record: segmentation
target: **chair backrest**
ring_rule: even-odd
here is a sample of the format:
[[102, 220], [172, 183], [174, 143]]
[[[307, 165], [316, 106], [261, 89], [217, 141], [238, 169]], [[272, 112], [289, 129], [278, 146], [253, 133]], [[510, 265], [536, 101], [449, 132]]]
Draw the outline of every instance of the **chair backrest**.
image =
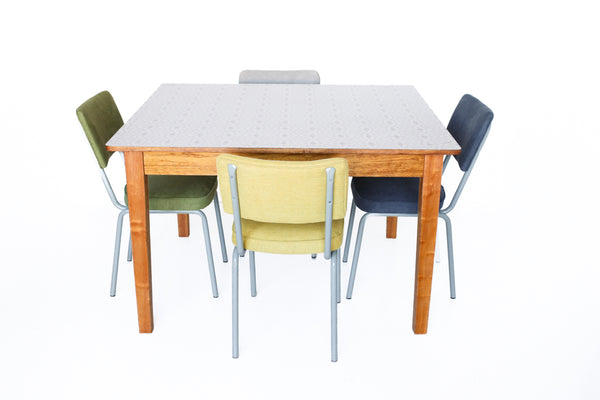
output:
[[101, 169], [106, 167], [109, 159], [113, 153], [106, 150], [106, 143], [123, 125], [123, 120], [111, 94], [106, 90], [89, 99], [77, 108], [76, 113], [94, 153]]
[[471, 95], [465, 94], [459, 102], [450, 120], [447, 128], [461, 147], [461, 153], [455, 156], [461, 170], [466, 171], [471, 167], [490, 127], [494, 115], [490, 108]]
[[264, 70], [243, 70], [239, 76], [239, 83], [242, 84], [320, 84], [320, 77], [317, 71], [311, 70], [298, 70], [286, 71]]
[[287, 161], [265, 160], [224, 154], [217, 157], [217, 172], [224, 211], [230, 214], [234, 214], [232, 202], [228, 167], [231, 163], [236, 166], [237, 186], [241, 218], [262, 222], [277, 223], [307, 223], [324, 222], [326, 218], [326, 168], [335, 168], [333, 187], [333, 220], [343, 219], [346, 215], [348, 183], [348, 164], [344, 158], [334, 158], [311, 161]]
[[[441, 210], [440, 213], [449, 213], [455, 206], [469, 177], [475, 161], [481, 149], [489, 131], [494, 115], [492, 111], [485, 105], [473, 96], [466, 94], [460, 100], [452, 116], [448, 125], [448, 130], [461, 146], [461, 153], [455, 156], [460, 168], [464, 173], [461, 179], [449, 205]], [[446, 155], [443, 167], [445, 169], [451, 157]]]

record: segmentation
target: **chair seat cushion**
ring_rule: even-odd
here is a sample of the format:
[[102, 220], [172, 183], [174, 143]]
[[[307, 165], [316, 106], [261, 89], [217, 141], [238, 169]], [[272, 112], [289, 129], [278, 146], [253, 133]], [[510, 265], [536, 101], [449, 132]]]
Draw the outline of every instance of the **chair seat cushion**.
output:
[[[150, 210], [199, 210], [204, 208], [211, 203], [215, 195], [217, 188], [217, 180], [216, 176], [181, 176], [159, 175], [152, 175], [148, 177], [148, 186], [149, 206]], [[127, 186], [125, 186], [125, 202], [128, 206]]]
[[[244, 247], [249, 250], [268, 253], [283, 254], [315, 254], [324, 252], [325, 227], [325, 223], [292, 224], [276, 223], [265, 223], [246, 219], [242, 219], [242, 230], [244, 243]], [[332, 251], [340, 248], [342, 243], [344, 223], [344, 219], [332, 220]], [[233, 243], [236, 244], [236, 238], [235, 225], [234, 223], [232, 237]]]
[[[407, 214], [418, 214], [418, 199], [420, 182], [420, 178], [414, 177], [378, 177], [372, 178], [358, 177], [352, 179], [351, 188], [355, 204], [360, 209], [366, 212], [374, 213]], [[442, 186], [440, 196], [440, 208], [441, 210], [445, 197], [445, 192]]]

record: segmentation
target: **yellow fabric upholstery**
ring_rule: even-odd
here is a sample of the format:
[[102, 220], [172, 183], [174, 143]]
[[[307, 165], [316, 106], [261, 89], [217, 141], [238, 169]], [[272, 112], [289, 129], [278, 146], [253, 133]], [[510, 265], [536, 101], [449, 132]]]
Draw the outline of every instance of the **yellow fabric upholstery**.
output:
[[[301, 224], [266, 223], [242, 219], [242, 233], [245, 248], [249, 250], [268, 253], [283, 254], [315, 254], [324, 252], [325, 226], [324, 222], [317, 223]], [[341, 247], [343, 239], [344, 219], [332, 221], [332, 236], [331, 251], [336, 250]], [[237, 245], [235, 227], [234, 223], [232, 237], [233, 243]]]
[[[228, 165], [233, 164], [238, 168], [236, 173], [242, 228], [243, 245], [246, 250], [280, 254], [314, 254], [324, 252], [325, 248], [326, 194], [327, 177], [326, 168], [335, 167], [333, 198], [333, 211], [331, 251], [338, 249], [342, 245], [344, 221], [347, 203], [348, 177], [348, 165], [346, 159], [336, 158], [312, 161], [282, 161], [264, 160], [225, 154], [217, 157], [217, 173], [225, 212], [233, 214]], [[232, 239], [237, 246], [237, 241], [234, 223]]]
[[326, 205], [326, 168], [331, 167], [336, 169], [334, 183], [333, 206], [333, 220], [343, 219], [346, 213], [348, 184], [348, 165], [346, 159], [338, 158], [310, 161], [287, 161], [265, 160], [224, 154], [217, 157], [217, 173], [225, 212], [233, 214], [231, 200], [228, 165], [232, 164], [236, 165], [241, 218], [262, 222], [303, 224], [325, 221]]

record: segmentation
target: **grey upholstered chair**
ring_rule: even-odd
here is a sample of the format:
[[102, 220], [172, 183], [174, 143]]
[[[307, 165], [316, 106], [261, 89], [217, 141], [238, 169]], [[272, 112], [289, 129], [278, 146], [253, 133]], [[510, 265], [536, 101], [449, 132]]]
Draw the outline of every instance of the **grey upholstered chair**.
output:
[[[320, 84], [320, 76], [318, 72], [314, 70], [243, 70], [239, 76], [239, 84]], [[316, 260], [316, 254], [312, 254], [312, 258]]]
[[242, 84], [320, 84], [320, 77], [317, 71], [311, 70], [243, 70], [239, 76], [239, 83]]

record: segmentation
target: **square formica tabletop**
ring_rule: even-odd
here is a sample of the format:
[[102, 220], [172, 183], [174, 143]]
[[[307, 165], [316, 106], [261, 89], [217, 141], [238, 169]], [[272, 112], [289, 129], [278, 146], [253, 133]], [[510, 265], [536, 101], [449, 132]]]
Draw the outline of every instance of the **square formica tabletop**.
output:
[[249, 84], [243, 85], [211, 84], [163, 84], [109, 141], [107, 145], [111, 150], [144, 149], [186, 149], [190, 151], [201, 149], [280, 149], [284, 152], [311, 149], [354, 149], [362, 151], [395, 150], [423, 153], [434, 151], [458, 152], [460, 147], [431, 110], [413, 86], [347, 86], [280, 84]]
[[[216, 157], [223, 152], [255, 157], [288, 160], [307, 160], [332, 157], [344, 157], [348, 162], [350, 176], [420, 177], [413, 320], [413, 332], [423, 334], [427, 331], [443, 162], [443, 155], [460, 153], [460, 147], [413, 86], [382, 86], [275, 84], [162, 84], [106, 145], [109, 151], [124, 151], [125, 157], [139, 328], [140, 332], [152, 333], [154, 326], [153, 318], [148, 193], [148, 175], [216, 175]], [[180, 218], [180, 232], [189, 230], [189, 221]], [[395, 218], [388, 218], [388, 227], [394, 226]]]

